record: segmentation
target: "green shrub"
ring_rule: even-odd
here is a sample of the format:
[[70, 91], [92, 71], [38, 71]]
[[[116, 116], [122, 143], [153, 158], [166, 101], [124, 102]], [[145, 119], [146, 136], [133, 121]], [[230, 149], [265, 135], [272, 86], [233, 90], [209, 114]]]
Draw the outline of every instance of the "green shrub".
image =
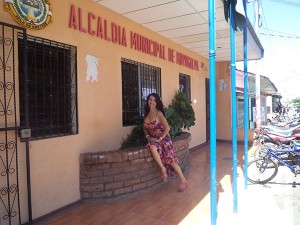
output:
[[195, 125], [195, 113], [192, 106], [192, 102], [186, 98], [186, 96], [182, 93], [178, 91], [175, 95], [174, 99], [172, 100], [172, 104], [168, 106], [169, 107], [165, 109], [166, 117], [170, 127], [170, 134], [171, 138], [175, 138], [175, 137], [180, 135], [182, 128], [190, 130], [190, 126], [191, 127]]
[[141, 116], [135, 116], [130, 120], [133, 121], [136, 125], [133, 129], [130, 134], [129, 133], [125, 139], [123, 137], [121, 144], [121, 149], [125, 149], [126, 148], [142, 146], [147, 144], [147, 140], [144, 134], [143, 127], [143, 117]]

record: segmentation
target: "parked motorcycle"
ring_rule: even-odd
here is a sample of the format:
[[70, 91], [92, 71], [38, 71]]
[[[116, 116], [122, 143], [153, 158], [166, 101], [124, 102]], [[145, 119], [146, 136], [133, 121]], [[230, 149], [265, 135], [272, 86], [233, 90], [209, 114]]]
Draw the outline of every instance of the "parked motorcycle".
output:
[[284, 126], [280, 127], [276, 126], [261, 126], [261, 132], [268, 134], [271, 137], [275, 140], [281, 140], [285, 138], [294, 137], [297, 139], [300, 139], [300, 121], [298, 120], [290, 123], [288, 123]]
[[299, 116], [291, 118], [290, 118], [283, 120], [278, 121], [278, 119], [275, 123], [274, 120], [272, 123], [269, 119], [268, 121], [268, 125], [263, 127], [272, 127], [277, 128], [275, 127], [282, 129], [280, 128], [284, 129], [288, 129], [292, 127], [296, 126], [300, 124], [300, 120]]
[[298, 125], [289, 129], [285, 129], [285, 130], [272, 127], [262, 127], [254, 130], [254, 137], [253, 141], [254, 145], [258, 146], [258, 148], [254, 151], [253, 155], [255, 158], [262, 157], [265, 155], [268, 149], [292, 149], [294, 145], [295, 142], [300, 142], [300, 124], [298, 124]]

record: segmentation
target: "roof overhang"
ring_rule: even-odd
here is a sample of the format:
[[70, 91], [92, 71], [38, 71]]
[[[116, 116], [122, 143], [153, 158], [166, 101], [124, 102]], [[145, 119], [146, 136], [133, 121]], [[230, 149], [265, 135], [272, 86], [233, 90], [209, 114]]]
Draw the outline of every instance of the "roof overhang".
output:
[[[278, 90], [272, 81], [267, 77], [260, 75], [260, 89], [262, 94], [269, 96], [281, 96], [278, 92]], [[256, 77], [254, 76], [249, 76], [249, 90], [251, 90], [255, 91], [255, 89], [257, 86]]]
[[[209, 57], [209, 25], [208, 0], [128, 0], [124, 1], [116, 0], [92, 0], [135, 22], [184, 47], [208, 59]], [[230, 45], [230, 27], [225, 18], [224, 11], [223, 0], [215, 0], [215, 12], [216, 18], [215, 22], [216, 44], [216, 55], [215, 59], [217, 62], [230, 61], [231, 50]], [[257, 60], [263, 57], [264, 50], [248, 19], [247, 24], [247, 36], [248, 60]], [[236, 61], [244, 61], [244, 54], [243, 33], [235, 32], [236, 46]]]
[[[280, 92], [279, 94], [278, 91], [278, 90], [274, 84], [268, 77], [261, 75], [259, 75], [260, 79], [260, 93], [264, 95], [271, 96], [281, 96]], [[255, 91], [257, 86], [258, 86], [256, 79], [256, 74], [250, 73], [248, 71], [248, 83], [249, 93], [253, 95], [255, 95]], [[240, 79], [240, 81], [236, 83], [241, 85], [237, 85], [237, 92], [243, 92], [244, 90], [244, 86], [242, 81], [241, 83], [241, 79], [243, 79], [244, 73], [244, 71], [238, 70], [236, 70], [237, 79]]]

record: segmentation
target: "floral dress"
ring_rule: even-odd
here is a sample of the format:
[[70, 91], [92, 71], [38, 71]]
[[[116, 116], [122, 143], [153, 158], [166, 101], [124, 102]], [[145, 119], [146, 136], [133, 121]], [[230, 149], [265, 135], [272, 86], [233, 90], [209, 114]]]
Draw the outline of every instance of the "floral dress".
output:
[[[175, 154], [173, 143], [172, 139], [168, 135], [165, 137], [159, 142], [151, 141], [145, 146], [149, 149], [151, 145], [155, 145], [162, 161], [167, 170], [169, 175], [173, 174], [174, 173], [174, 169], [173, 168], [170, 164], [174, 162], [179, 164], [179, 161]], [[159, 138], [164, 131], [164, 129], [161, 123], [160, 123], [156, 120], [153, 121], [149, 123], [144, 122], [144, 125], [147, 130], [151, 138]]]

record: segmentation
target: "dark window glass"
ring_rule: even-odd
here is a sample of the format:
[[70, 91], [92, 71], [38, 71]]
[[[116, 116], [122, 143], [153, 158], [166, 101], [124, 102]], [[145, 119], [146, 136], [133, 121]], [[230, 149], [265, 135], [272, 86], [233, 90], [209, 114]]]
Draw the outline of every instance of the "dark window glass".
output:
[[186, 98], [190, 100], [191, 100], [191, 92], [190, 77], [189, 75], [181, 74], [180, 72], [179, 77], [179, 91], [185, 94]]
[[[23, 69], [25, 65], [22, 65], [23, 59], [19, 58], [20, 66], [19, 64], [20, 116], [20, 125], [25, 127], [25, 114], [26, 110], [25, 107], [28, 107], [29, 128], [31, 129], [31, 139], [42, 139], [70, 135], [78, 133], [77, 102], [77, 51], [76, 47], [60, 43], [53, 41], [35, 37], [27, 36], [28, 79], [27, 83], [28, 87], [26, 92]], [[23, 40], [20, 36], [18, 42], [19, 57], [23, 57], [24, 44]], [[28, 105], [26, 106], [24, 97], [28, 95]]]
[[142, 116], [144, 111], [145, 106], [147, 97], [150, 93], [158, 93], [161, 97], [161, 70], [160, 68], [145, 64], [126, 59], [121, 59], [122, 79], [122, 110], [123, 126], [127, 126], [134, 125], [134, 122], [130, 120], [135, 116]]

